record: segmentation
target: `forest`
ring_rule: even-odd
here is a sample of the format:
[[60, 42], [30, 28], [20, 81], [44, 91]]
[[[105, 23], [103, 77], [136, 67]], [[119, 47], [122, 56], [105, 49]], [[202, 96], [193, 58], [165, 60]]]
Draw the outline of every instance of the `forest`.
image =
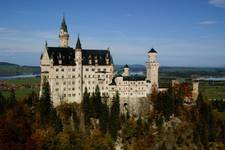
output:
[[[63, 102], [55, 108], [51, 102], [49, 85], [46, 81], [43, 86], [43, 93], [40, 99], [35, 92], [32, 92], [24, 98], [19, 100], [16, 96], [13, 89], [7, 97], [0, 93], [0, 148], [6, 150], [54, 150], [68, 150], [72, 149], [79, 150], [112, 150], [118, 148], [128, 150], [137, 150], [156, 149], [160, 150], [173, 149], [224, 149], [225, 141], [225, 103], [221, 100], [211, 101], [205, 100], [203, 95], [200, 93], [195, 105], [184, 105], [183, 99], [186, 91], [180, 87], [169, 87], [168, 91], [164, 92], [153, 91], [149, 96], [145, 105], [148, 109], [143, 114], [134, 114], [128, 110], [123, 114], [121, 110], [119, 92], [114, 96], [110, 105], [105, 97], [101, 97], [99, 88], [97, 86], [94, 93], [91, 94], [85, 89], [82, 102], [81, 104]], [[149, 109], [152, 105], [153, 109]]]

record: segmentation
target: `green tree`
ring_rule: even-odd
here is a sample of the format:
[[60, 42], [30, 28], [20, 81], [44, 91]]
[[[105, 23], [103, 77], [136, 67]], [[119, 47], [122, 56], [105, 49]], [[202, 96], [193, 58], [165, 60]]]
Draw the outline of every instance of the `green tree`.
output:
[[53, 108], [49, 114], [49, 126], [53, 127], [56, 132], [57, 133], [58, 133], [63, 130], [63, 126], [60, 118], [58, 117], [56, 109], [54, 107], [54, 110]]
[[109, 116], [109, 109], [107, 104], [106, 103], [106, 102], [102, 104], [101, 108], [101, 112], [99, 120], [100, 128], [103, 133], [107, 133], [108, 128]]
[[16, 102], [16, 98], [14, 89], [12, 89], [9, 96], [8, 101], [8, 106], [10, 107], [14, 106]]
[[94, 95], [93, 93], [93, 99], [92, 97], [93, 101], [92, 99], [93, 111], [93, 115], [95, 118], [99, 118], [99, 117], [101, 113], [101, 104], [102, 106], [101, 97], [100, 90], [98, 85], [97, 84], [95, 91]]
[[89, 119], [91, 115], [91, 110], [92, 110], [91, 106], [90, 93], [89, 94], [86, 87], [85, 90], [83, 97], [83, 100], [81, 104], [81, 107], [84, 114], [84, 117], [85, 125], [89, 125], [90, 124], [90, 120]]
[[110, 121], [109, 132], [113, 139], [116, 140], [117, 136], [117, 133], [120, 128], [120, 105], [119, 94], [117, 90], [116, 94], [117, 95], [113, 97], [113, 102], [110, 112]]
[[42, 94], [40, 99], [38, 108], [39, 108], [40, 115], [41, 119], [41, 123], [42, 127], [46, 127], [45, 126], [49, 118], [50, 113], [53, 109], [53, 105], [50, 97], [50, 89], [49, 84], [45, 79], [44, 82], [42, 86]]

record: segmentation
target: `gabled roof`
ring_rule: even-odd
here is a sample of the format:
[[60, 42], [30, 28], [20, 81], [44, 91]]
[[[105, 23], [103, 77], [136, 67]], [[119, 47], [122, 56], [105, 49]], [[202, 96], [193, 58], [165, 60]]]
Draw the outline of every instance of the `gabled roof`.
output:
[[97, 64], [100, 65], [107, 65], [107, 62], [106, 59], [109, 59], [109, 63], [108, 66], [109, 65], [113, 64], [113, 60], [109, 50], [100, 50], [86, 49], [82, 49], [82, 54], [83, 62], [82, 60], [83, 65], [89, 65], [89, 60], [91, 60], [91, 64], [95, 64], [95, 60], [97, 59]]
[[147, 53], [157, 53], [157, 51], [153, 48]]
[[47, 50], [49, 57], [53, 59], [53, 65], [60, 65], [59, 62], [60, 59], [62, 62], [61, 66], [62, 65], [75, 65], [74, 59], [75, 57], [75, 52], [73, 48], [69, 47], [65, 48], [63, 47], [48, 47]]

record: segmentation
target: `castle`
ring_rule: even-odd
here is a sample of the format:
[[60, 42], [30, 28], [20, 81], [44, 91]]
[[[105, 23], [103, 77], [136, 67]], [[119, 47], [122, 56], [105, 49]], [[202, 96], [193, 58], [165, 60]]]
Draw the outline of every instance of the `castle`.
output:
[[[64, 101], [69, 102], [75, 102], [80, 103], [84, 92], [85, 88], [87, 88], [88, 92], [93, 93], [98, 85], [102, 96], [106, 97], [111, 98], [115, 95], [116, 91], [118, 91], [123, 104], [128, 103], [133, 100], [136, 100], [142, 98], [146, 98], [152, 91], [154, 89], [158, 90], [158, 75], [159, 63], [157, 59], [157, 52], [152, 48], [148, 53], [148, 60], [146, 64], [146, 76], [131, 76], [129, 73], [129, 66], [127, 65], [124, 66], [124, 71], [121, 76], [117, 74], [114, 65], [112, 56], [109, 49], [83, 49], [81, 43], [79, 36], [78, 37], [75, 48], [69, 47], [68, 43], [69, 39], [69, 35], [66, 23], [64, 16], [60, 28], [59, 38], [60, 42], [60, 47], [49, 47], [46, 41], [44, 52], [43, 52], [41, 56], [40, 60], [41, 70], [41, 86], [45, 78], [49, 82], [50, 88], [51, 96], [54, 106], [60, 105], [59, 104]], [[40, 95], [42, 92], [40, 89]]]

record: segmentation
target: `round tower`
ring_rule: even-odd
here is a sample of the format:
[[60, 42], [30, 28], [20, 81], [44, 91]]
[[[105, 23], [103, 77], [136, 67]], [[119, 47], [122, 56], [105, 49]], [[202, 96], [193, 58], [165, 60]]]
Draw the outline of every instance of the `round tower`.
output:
[[77, 75], [76, 82], [77, 87], [76, 85], [77, 91], [76, 89], [77, 93], [77, 101], [79, 104], [82, 100], [83, 96], [83, 73], [82, 58], [82, 49], [80, 41], [79, 34], [78, 37], [75, 50], [75, 56], [76, 72], [76, 77]]
[[196, 101], [198, 97], [199, 91], [199, 82], [197, 81], [193, 81], [192, 97], [195, 102]]
[[65, 18], [63, 15], [63, 19], [61, 24], [59, 36], [60, 42], [60, 47], [68, 47], [69, 35], [67, 28], [66, 21], [65, 22]]
[[158, 89], [158, 75], [159, 63], [157, 59], [157, 52], [156, 50], [152, 48], [148, 53], [148, 60], [146, 68], [147, 66], [147, 75], [146, 80], [149, 80], [151, 82], [152, 88]]

